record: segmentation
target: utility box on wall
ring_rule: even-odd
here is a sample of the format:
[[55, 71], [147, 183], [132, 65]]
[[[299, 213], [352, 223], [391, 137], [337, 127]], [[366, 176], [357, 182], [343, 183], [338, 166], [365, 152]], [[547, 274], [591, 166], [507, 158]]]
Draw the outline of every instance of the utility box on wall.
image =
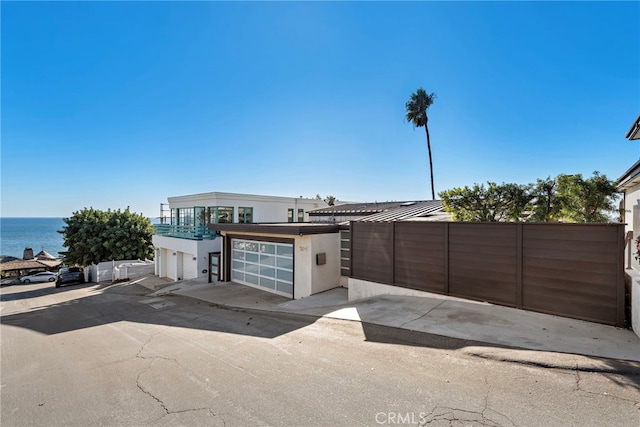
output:
[[320, 253], [316, 254], [316, 265], [325, 265], [326, 263], [326, 253]]

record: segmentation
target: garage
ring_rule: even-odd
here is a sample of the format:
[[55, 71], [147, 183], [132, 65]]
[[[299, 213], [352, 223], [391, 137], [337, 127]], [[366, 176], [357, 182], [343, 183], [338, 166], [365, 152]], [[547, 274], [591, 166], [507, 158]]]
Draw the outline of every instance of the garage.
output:
[[231, 238], [231, 280], [244, 285], [254, 287], [286, 297], [293, 298], [294, 274], [294, 251], [293, 244]]

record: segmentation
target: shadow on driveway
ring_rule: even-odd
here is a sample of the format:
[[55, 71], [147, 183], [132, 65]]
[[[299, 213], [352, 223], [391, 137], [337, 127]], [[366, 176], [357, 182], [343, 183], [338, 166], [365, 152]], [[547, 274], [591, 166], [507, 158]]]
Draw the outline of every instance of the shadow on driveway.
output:
[[[26, 306], [21, 305], [20, 311], [2, 316], [2, 325], [24, 328], [48, 335], [58, 334], [121, 322], [127, 322], [193, 329], [271, 339], [308, 326], [323, 318], [321, 314], [307, 314], [278, 312], [247, 308], [231, 308], [200, 300], [169, 294], [153, 297], [148, 289], [131, 282], [125, 282], [118, 284], [88, 284], [59, 288], [49, 287], [2, 294], [3, 306], [21, 300], [30, 300]], [[465, 353], [477, 357], [542, 367], [598, 372], [608, 375], [611, 381], [619, 382], [615, 375], [625, 375], [634, 387], [640, 387], [640, 363], [603, 358], [520, 349], [516, 347], [458, 338], [370, 323], [363, 318], [360, 323], [366, 342], [423, 347], [442, 350], [456, 350], [465, 349]], [[60, 301], [61, 297], [69, 295], [69, 299]], [[518, 357], [521, 352], [527, 357]], [[42, 301], [34, 300], [41, 296]], [[53, 298], [56, 302], [48, 303]]]

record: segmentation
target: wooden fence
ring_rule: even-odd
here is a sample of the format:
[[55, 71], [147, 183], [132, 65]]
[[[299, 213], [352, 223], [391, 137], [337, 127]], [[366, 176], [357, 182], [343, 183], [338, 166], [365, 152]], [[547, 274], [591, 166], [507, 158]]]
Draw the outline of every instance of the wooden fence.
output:
[[474, 299], [528, 310], [619, 326], [625, 326], [623, 269], [624, 224], [490, 223], [426, 222], [351, 222], [351, 277], [364, 280], [464, 298]]

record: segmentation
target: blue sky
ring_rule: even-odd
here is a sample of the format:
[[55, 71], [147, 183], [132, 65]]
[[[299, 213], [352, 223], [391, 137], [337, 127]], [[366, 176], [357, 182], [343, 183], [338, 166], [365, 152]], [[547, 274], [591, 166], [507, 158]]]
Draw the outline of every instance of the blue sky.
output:
[[640, 2], [468, 2], [232, 3], [206, 2], [0, 2], [1, 7], [2, 216], [67, 216], [84, 207], [103, 209], [127, 208], [154, 218], [168, 196], [214, 191], [290, 196], [335, 195], [339, 200], [368, 201], [430, 199], [428, 159], [424, 129], [415, 129], [404, 120], [406, 100], [419, 86], [438, 95], [429, 111], [436, 191], [488, 181], [526, 183], [561, 173], [591, 174], [595, 169], [616, 180], [640, 157], [640, 146], [623, 138], [640, 111]]

